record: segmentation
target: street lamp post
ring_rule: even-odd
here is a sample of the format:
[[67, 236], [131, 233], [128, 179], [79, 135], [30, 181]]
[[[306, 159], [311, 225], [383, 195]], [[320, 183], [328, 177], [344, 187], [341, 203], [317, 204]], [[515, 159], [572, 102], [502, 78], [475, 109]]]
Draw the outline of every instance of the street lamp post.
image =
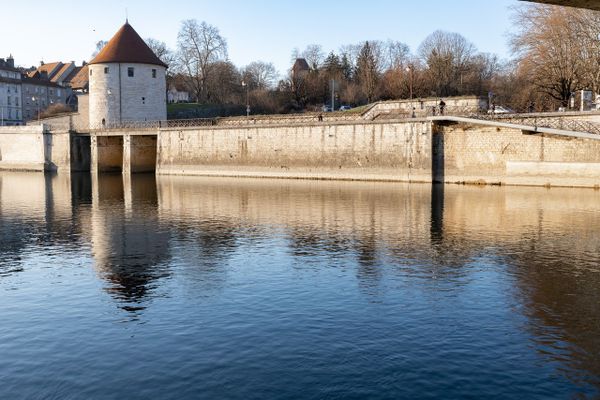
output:
[[406, 72], [410, 73], [409, 74], [409, 85], [410, 99], [412, 102], [413, 98], [413, 75], [414, 73], [412, 65], [410, 65], [406, 67]]
[[243, 81], [240, 83], [243, 85], [241, 86], [246, 88], [246, 115], [248, 119], [250, 114], [250, 113], [249, 96], [249, 85], [244, 81]]
[[34, 95], [32, 98], [32, 101], [36, 102], [37, 108], [37, 115], [38, 123], [40, 120], [40, 111], [39, 96], [37, 99]]
[[415, 113], [415, 108], [413, 104], [413, 90], [414, 68], [411, 64], [406, 67], [406, 72], [410, 73], [409, 74], [409, 90], [410, 96], [411, 118], [415, 118], [416, 114]]

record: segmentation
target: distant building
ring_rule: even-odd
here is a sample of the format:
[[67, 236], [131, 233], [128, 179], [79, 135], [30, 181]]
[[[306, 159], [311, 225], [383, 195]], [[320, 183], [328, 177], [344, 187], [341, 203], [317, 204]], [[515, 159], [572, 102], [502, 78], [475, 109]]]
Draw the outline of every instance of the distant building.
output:
[[305, 58], [297, 58], [292, 68], [292, 78], [295, 79], [301, 79], [305, 78], [308, 73], [309, 73], [311, 69], [308, 63]]
[[22, 102], [21, 92], [22, 88], [21, 73], [15, 66], [13, 57], [9, 56], [6, 60], [0, 57], [0, 126], [13, 125], [19, 125], [23, 124]]
[[22, 80], [22, 98], [23, 116], [24, 122], [38, 118], [37, 116], [53, 104], [66, 104], [71, 94], [71, 90], [48, 80], [32, 77], [24, 77]]
[[118, 125], [124, 122], [165, 120], [167, 116], [166, 107], [167, 98], [166, 75], [167, 65], [160, 60], [131, 26], [127, 21], [93, 60], [88, 64], [89, 74], [89, 123], [91, 128]]
[[169, 85], [169, 89], [167, 93], [167, 99], [169, 103], [186, 103], [190, 101], [190, 97], [189, 92], [179, 85], [173, 84], [173, 83]]
[[300, 91], [303, 86], [305, 80], [311, 69], [308, 63], [305, 58], [297, 58], [291, 70], [291, 77], [292, 91], [296, 92]]

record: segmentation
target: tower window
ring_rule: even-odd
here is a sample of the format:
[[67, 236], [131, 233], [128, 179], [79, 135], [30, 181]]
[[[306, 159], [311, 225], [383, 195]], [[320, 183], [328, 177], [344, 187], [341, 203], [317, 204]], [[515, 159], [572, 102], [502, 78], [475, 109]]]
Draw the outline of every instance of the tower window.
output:
[[108, 74], [109, 71], [109, 67], [104, 67], [104, 73], [107, 74]]
[[93, 72], [92, 68], [89, 68], [89, 75], [92, 76], [92, 72]]
[[134, 77], [134, 67], [128, 67], [128, 77]]
[[156, 69], [152, 69], [152, 78], [156, 78], [157, 74], [157, 70]]

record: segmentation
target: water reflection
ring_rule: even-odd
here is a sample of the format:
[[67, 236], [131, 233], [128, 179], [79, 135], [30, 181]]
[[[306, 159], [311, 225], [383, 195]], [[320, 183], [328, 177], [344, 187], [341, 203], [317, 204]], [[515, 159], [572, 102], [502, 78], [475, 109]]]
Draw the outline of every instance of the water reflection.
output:
[[[91, 266], [101, 279], [105, 297], [126, 311], [120, 314], [142, 316], [155, 304], [175, 297], [182, 305], [203, 308], [203, 301], [218, 303], [222, 308], [204, 315], [206, 320], [238, 316], [255, 302], [261, 311], [248, 320], [272, 313], [284, 321], [302, 320], [314, 304], [301, 302], [324, 295], [314, 287], [331, 287], [339, 297], [325, 298], [339, 311], [346, 300], [352, 310], [369, 309], [381, 319], [366, 319], [373, 332], [389, 324], [399, 336], [408, 336], [416, 321], [428, 321], [421, 328], [424, 338], [439, 330], [444, 342], [434, 349], [441, 353], [454, 345], [462, 351], [479, 340], [489, 340], [478, 348], [504, 349], [513, 358], [528, 350], [536, 354], [526, 363], [534, 371], [538, 362], [557, 366], [553, 371], [588, 395], [590, 385], [600, 389], [600, 305], [597, 294], [600, 283], [600, 193], [587, 190], [443, 186], [334, 182], [247, 180], [172, 177], [105, 175], [74, 175], [67, 177], [33, 174], [0, 173], [0, 283], [37, 267], [34, 255], [89, 257]], [[348, 329], [354, 321], [342, 318], [337, 331]], [[522, 336], [527, 343], [512, 343], [512, 351], [505, 341]], [[494, 336], [487, 329], [488, 325], [500, 331]], [[253, 326], [246, 319], [239, 326]], [[295, 304], [304, 304], [306, 308], [294, 309]], [[241, 293], [245, 297], [228, 300]], [[329, 322], [337, 316], [329, 313]]]
[[160, 280], [169, 277], [169, 232], [160, 226], [157, 210], [157, 189], [154, 175], [138, 175], [133, 178], [125, 178], [119, 174], [101, 174], [94, 176], [94, 192], [90, 220], [92, 251], [96, 268], [101, 277], [110, 283], [107, 290], [116, 300], [123, 303], [123, 309], [139, 311], [144, 308], [143, 301], [150, 292], [158, 287]]

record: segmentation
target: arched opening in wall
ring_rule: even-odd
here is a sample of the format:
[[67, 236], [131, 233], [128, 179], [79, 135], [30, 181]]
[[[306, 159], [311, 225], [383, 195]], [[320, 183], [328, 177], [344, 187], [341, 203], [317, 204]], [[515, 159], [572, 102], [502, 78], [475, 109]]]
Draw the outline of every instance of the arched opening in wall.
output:
[[97, 168], [98, 172], [122, 172], [123, 164], [123, 136], [96, 136], [96, 150]]

